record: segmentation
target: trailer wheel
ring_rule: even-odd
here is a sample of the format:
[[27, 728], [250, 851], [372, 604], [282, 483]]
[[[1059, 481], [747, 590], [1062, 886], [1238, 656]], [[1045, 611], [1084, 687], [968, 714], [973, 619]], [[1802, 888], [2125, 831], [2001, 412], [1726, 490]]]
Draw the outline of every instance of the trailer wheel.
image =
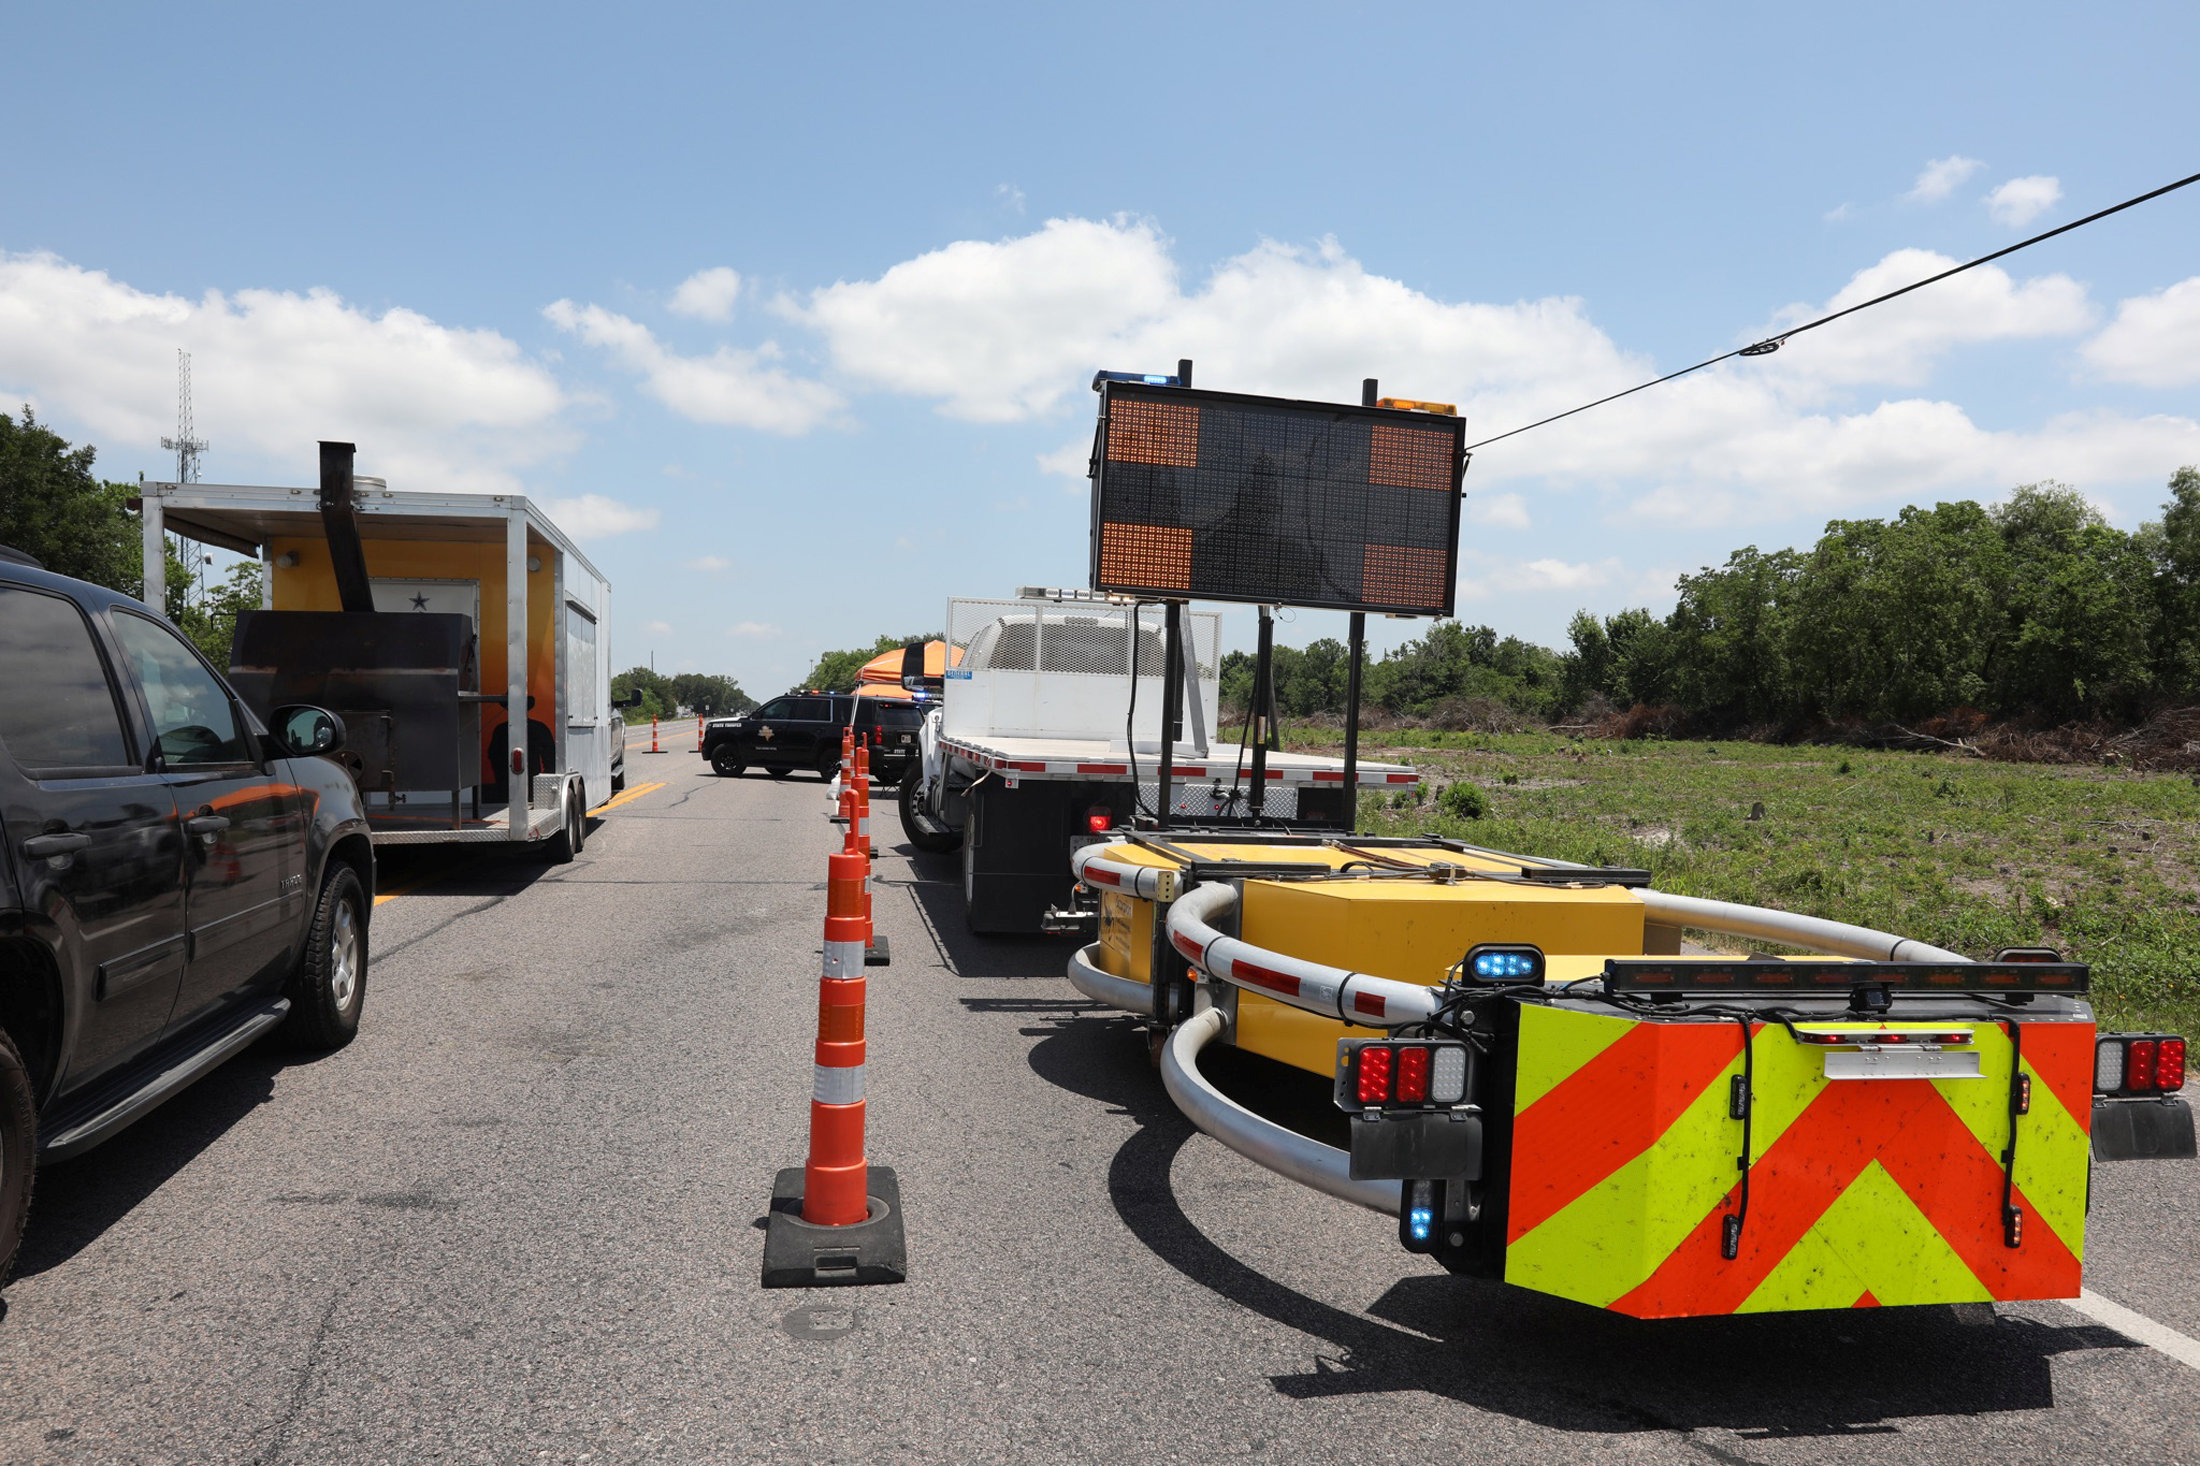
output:
[[29, 1071], [8, 1034], [0, 1030], [0, 1284], [4, 1282], [13, 1263], [28, 1214], [35, 1173], [37, 1115]]
[[559, 833], [544, 842], [544, 857], [550, 864], [570, 863], [582, 850], [585, 843], [585, 817], [576, 794], [569, 790], [565, 803], [565, 817]]
[[910, 842], [922, 851], [937, 854], [951, 853], [962, 844], [960, 832], [934, 821], [924, 806], [919, 789], [921, 781], [912, 775], [904, 778], [899, 790], [898, 805], [901, 823]]

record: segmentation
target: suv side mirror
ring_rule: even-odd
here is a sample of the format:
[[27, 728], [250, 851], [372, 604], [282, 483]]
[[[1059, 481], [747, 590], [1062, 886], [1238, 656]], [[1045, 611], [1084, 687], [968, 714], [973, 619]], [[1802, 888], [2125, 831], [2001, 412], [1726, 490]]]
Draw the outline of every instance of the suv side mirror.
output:
[[271, 720], [274, 725], [273, 738], [285, 755], [297, 757], [329, 754], [341, 748], [345, 740], [345, 726], [336, 714], [313, 705], [294, 705], [275, 709]]
[[623, 698], [613, 698], [612, 707], [617, 710], [624, 710], [639, 707], [643, 699], [643, 690], [636, 688]]

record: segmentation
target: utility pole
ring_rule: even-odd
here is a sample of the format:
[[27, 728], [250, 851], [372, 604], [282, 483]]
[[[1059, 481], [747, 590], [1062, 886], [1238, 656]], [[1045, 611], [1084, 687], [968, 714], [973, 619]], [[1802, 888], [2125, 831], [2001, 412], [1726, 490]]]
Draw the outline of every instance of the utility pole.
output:
[[[197, 483], [200, 478], [200, 459], [208, 444], [194, 436], [190, 353], [178, 348], [178, 429], [175, 437], [162, 437], [161, 446], [176, 453], [176, 482], [180, 484]], [[185, 571], [185, 591], [187, 600], [198, 594], [204, 569], [205, 551], [196, 542], [179, 536], [179, 555]]]

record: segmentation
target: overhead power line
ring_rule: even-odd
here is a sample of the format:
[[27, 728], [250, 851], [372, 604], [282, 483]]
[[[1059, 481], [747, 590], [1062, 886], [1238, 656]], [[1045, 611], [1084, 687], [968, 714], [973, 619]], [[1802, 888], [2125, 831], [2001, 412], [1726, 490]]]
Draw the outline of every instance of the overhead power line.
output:
[[2030, 247], [2200, 181], [2200, 174], [2194, 174], [1892, 291], [1695, 364], [1467, 446], [1468, 452], [1660, 385], [1733, 358], [1771, 354], [1795, 336]]

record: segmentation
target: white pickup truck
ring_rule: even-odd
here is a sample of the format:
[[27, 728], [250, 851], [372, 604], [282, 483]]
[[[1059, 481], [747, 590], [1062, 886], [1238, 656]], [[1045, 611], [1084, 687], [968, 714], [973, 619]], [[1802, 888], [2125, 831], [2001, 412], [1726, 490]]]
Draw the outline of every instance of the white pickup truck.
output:
[[[949, 668], [920, 735], [921, 765], [900, 787], [900, 815], [907, 837], [921, 849], [939, 853], [961, 849], [966, 917], [974, 933], [1001, 934], [1079, 930], [1068, 907], [1074, 881], [1068, 860], [1077, 847], [1160, 815], [1164, 642], [1162, 607], [1120, 604], [1082, 591], [1046, 591], [1011, 600], [953, 599], [948, 606]], [[1350, 829], [1357, 802], [1347, 798], [1341, 759], [1267, 750], [1261, 790], [1254, 790], [1252, 749], [1218, 734], [1220, 616], [1210, 612], [1184, 612], [1184, 715], [1173, 739], [1166, 824], [1173, 828]], [[1359, 788], [1386, 790], [1419, 783], [1418, 773], [1403, 765], [1361, 761], [1356, 770]]]

